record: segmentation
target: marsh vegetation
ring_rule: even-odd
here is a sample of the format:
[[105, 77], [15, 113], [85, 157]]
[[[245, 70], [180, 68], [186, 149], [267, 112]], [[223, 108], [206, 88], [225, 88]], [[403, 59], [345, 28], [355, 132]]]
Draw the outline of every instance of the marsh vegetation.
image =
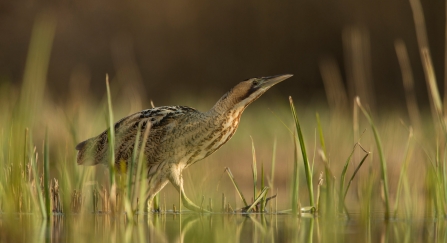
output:
[[[446, 220], [447, 210], [447, 142], [446, 105], [442, 101], [434, 73], [428, 45], [424, 39], [423, 25], [418, 25], [417, 31], [430, 102], [430, 109], [418, 108], [413, 84], [422, 80], [413, 80], [405, 43], [396, 39], [395, 48], [403, 78], [402, 87], [406, 95], [407, 109], [375, 107], [364, 69], [356, 53], [365, 53], [362, 32], [354, 29], [345, 36], [350, 47], [352, 69], [361, 74], [353, 89], [359, 96], [351, 100], [344, 89], [337, 66], [332, 59], [322, 60], [320, 68], [325, 83], [327, 104], [317, 100], [295, 103], [292, 97], [275, 96], [255, 102], [244, 114], [236, 136], [216, 153], [191, 167], [184, 173], [185, 189], [196, 203], [213, 213], [192, 213], [182, 207], [180, 197], [173, 187], [167, 186], [155, 199], [154, 208], [146, 209], [144, 195], [145, 189], [144, 162], [122, 174], [104, 167], [77, 166], [75, 146], [79, 142], [111, 126], [116, 119], [149, 107], [142, 94], [128, 89], [129, 85], [111, 77], [106, 83], [107, 91], [100, 99], [91, 93], [83, 77], [73, 78], [66, 102], [58, 102], [46, 96], [46, 74], [55, 27], [53, 20], [44, 16], [36, 20], [21, 87], [0, 83], [0, 143], [0, 242], [144, 242], [148, 241], [165, 242], [203, 241], [210, 242], [344, 242], [348, 241], [443, 242], [447, 240]], [[208, 109], [214, 102], [206, 98], [190, 97], [173, 101], [201, 109]], [[420, 8], [414, 0], [412, 4], [417, 24]], [[142, 130], [136, 138], [144, 140], [146, 136]], [[113, 131], [109, 135], [113, 142]]]

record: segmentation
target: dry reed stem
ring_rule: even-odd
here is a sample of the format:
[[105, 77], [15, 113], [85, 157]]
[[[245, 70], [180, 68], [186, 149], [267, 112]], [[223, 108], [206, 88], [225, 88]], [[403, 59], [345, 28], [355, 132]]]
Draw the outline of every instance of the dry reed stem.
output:
[[[233, 175], [231, 172], [231, 170], [227, 167], [226, 166], [225, 170], [227, 173], [230, 179], [235, 187], [237, 192], [239, 196], [242, 200], [244, 204], [244, 206], [248, 206], [248, 204], [240, 189], [239, 188], [238, 184], [237, 184]], [[202, 205], [203, 203], [203, 198], [202, 200]]]
[[356, 96], [360, 97], [367, 102], [371, 106], [372, 110], [375, 110], [375, 102], [371, 90], [374, 90], [372, 79], [370, 45], [369, 38], [369, 34], [366, 28], [361, 26], [351, 26], [343, 30], [342, 40], [343, 39], [347, 77], [349, 94], [350, 100]]
[[427, 84], [429, 88], [430, 94], [430, 95], [433, 99], [434, 107], [436, 111], [436, 113], [442, 117], [443, 111], [442, 107], [442, 103], [438, 89], [436, 81], [436, 78], [432, 63], [431, 56], [428, 48], [424, 47], [421, 50], [423, 65], [426, 77]]
[[346, 113], [348, 108], [348, 100], [346, 92], [343, 84], [343, 80], [338, 65], [333, 57], [327, 57], [320, 60], [319, 65], [322, 78], [328, 103], [331, 110], [335, 114], [341, 115]]
[[424, 71], [426, 78], [427, 86], [429, 94], [430, 104], [432, 112], [433, 120], [436, 128], [436, 121], [440, 118], [441, 124], [441, 129], [446, 133], [446, 127], [443, 115], [444, 113], [442, 106], [442, 102], [439, 93], [436, 82], [436, 79], [432, 64], [427, 32], [426, 27], [425, 19], [422, 6], [420, 0], [409, 0], [411, 8], [413, 13], [413, 17], [415, 25], [416, 35], [420, 51], [420, 54], [423, 65]]
[[406, 46], [404, 42], [400, 39], [395, 41], [395, 48], [399, 63], [402, 75], [403, 85], [405, 93], [406, 100], [408, 112], [412, 125], [416, 131], [420, 131], [422, 127], [421, 125], [420, 114], [416, 98], [414, 86], [414, 80], [411, 66]]

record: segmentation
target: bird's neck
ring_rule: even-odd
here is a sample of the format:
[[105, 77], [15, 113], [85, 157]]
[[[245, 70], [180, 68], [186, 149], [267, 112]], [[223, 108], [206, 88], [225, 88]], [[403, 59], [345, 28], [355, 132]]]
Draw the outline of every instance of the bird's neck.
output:
[[208, 112], [209, 113], [213, 115], [218, 115], [223, 114], [230, 110], [231, 110], [232, 107], [234, 107], [234, 103], [230, 96], [229, 98], [229, 93], [227, 93], [219, 99], [215, 104]]
[[215, 116], [226, 116], [230, 113], [239, 112], [243, 112], [243, 111], [248, 104], [249, 103], [245, 104], [247, 102], [242, 101], [234, 94], [233, 90], [230, 90], [230, 91], [223, 95], [216, 103], [208, 112], [208, 114]]
[[189, 165], [210, 155], [228, 141], [234, 134], [238, 127], [241, 115], [245, 107], [232, 104], [225, 94], [213, 107], [213, 108], [203, 114], [202, 118], [203, 126], [199, 126], [198, 129], [201, 129], [200, 135], [196, 137], [197, 144], [196, 144], [192, 154], [189, 158], [186, 164]]
[[228, 132], [232, 136], [237, 128], [242, 114], [246, 107], [246, 106], [233, 103], [231, 99], [225, 98], [224, 95], [207, 113], [208, 117], [213, 125], [221, 129], [224, 133]]
[[206, 113], [214, 125], [220, 127], [225, 131], [231, 131], [231, 137], [237, 128], [239, 124], [240, 118], [243, 112], [247, 106], [251, 103], [249, 99], [245, 99], [241, 100], [238, 96], [234, 94], [233, 90], [231, 90], [223, 95], [210, 110]]

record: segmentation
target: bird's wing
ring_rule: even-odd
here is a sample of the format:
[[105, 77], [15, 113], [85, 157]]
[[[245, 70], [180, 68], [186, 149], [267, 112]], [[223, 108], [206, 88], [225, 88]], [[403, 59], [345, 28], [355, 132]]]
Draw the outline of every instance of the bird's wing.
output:
[[[135, 139], [140, 123], [142, 134], [149, 122], [150, 126], [150, 130], [147, 143], [151, 143], [149, 151], [145, 151], [145, 155], [154, 159], [148, 158], [149, 163], [157, 163], [160, 156], [158, 154], [157, 143], [163, 141], [168, 133], [174, 129], [179, 118], [188, 112], [197, 112], [192, 108], [180, 106], [165, 106], [141, 111], [124, 118], [114, 124], [115, 134], [115, 156], [117, 164], [122, 160], [127, 161], [131, 156], [135, 142]], [[107, 156], [108, 144], [108, 129], [97, 136], [89, 139], [78, 144], [75, 149], [78, 149], [77, 164], [93, 165], [105, 162]]]

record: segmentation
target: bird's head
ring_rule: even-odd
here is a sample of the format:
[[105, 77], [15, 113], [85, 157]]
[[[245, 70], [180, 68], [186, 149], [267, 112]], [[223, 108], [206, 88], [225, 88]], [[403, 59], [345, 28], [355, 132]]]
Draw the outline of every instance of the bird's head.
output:
[[292, 74], [286, 74], [266, 77], [251, 78], [241, 82], [234, 87], [221, 98], [216, 104], [214, 108], [222, 110], [243, 109], [250, 104], [258, 98], [270, 88], [276, 84], [289, 78], [293, 76]]

